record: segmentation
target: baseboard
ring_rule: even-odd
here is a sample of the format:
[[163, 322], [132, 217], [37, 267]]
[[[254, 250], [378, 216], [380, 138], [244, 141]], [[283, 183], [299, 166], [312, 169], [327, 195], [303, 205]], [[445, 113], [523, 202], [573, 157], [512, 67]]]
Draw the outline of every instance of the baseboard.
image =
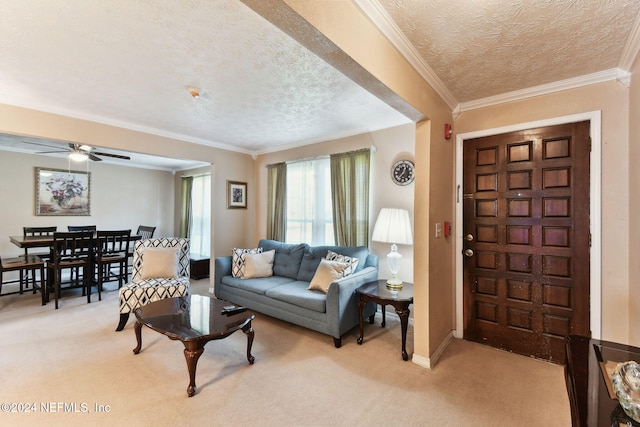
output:
[[432, 354], [431, 357], [427, 357], [419, 355], [414, 352], [412, 358], [412, 362], [420, 366], [428, 369], [432, 369], [436, 364], [439, 359], [442, 355], [453, 338], [452, 330], [445, 337], [440, 344]]

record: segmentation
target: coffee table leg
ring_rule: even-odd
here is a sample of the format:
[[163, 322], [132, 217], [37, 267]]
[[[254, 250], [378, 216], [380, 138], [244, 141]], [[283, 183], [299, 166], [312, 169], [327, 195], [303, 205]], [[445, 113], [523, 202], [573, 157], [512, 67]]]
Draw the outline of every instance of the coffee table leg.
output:
[[404, 361], [408, 361], [408, 354], [406, 350], [406, 340], [408, 325], [408, 320], [410, 312], [409, 308], [396, 309], [396, 312], [400, 318], [401, 322], [402, 342], [402, 357]]
[[254, 331], [251, 326], [251, 322], [250, 322], [242, 328], [242, 330], [247, 336], [248, 341], [247, 346], [247, 357], [248, 361], [251, 365], [254, 364], [255, 359], [251, 354], [252, 345], [254, 338]]
[[188, 397], [192, 397], [195, 394], [196, 386], [195, 380], [197, 363], [199, 358], [204, 351], [204, 348], [199, 348], [191, 349], [187, 347], [187, 343], [185, 343], [185, 348], [184, 353], [186, 360], [190, 378], [190, 382], [187, 389], [187, 393]]
[[137, 341], [137, 345], [133, 350], [134, 354], [138, 354], [140, 352], [141, 348], [141, 331], [143, 324], [138, 321], [135, 322], [134, 328]]

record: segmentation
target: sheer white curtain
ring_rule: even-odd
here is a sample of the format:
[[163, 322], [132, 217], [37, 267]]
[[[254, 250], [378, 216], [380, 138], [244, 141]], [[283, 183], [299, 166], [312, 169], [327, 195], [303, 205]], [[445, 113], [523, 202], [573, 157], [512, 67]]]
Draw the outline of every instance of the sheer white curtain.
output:
[[193, 177], [191, 193], [191, 225], [189, 229], [189, 235], [192, 253], [197, 253], [203, 256], [210, 256], [211, 234], [211, 176], [208, 174]]
[[307, 243], [311, 245], [330, 245], [334, 244], [331, 189], [330, 164], [329, 157], [320, 159], [304, 160], [287, 164], [286, 183], [287, 200], [286, 205], [286, 242], [291, 243]]

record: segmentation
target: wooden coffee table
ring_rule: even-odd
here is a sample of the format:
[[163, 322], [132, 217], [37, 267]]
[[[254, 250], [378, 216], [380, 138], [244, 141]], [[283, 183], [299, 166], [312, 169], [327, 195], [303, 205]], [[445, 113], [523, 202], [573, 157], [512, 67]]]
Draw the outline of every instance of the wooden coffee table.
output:
[[256, 316], [249, 311], [228, 315], [221, 313], [224, 307], [233, 304], [223, 300], [218, 300], [207, 296], [195, 295], [189, 295], [184, 297], [163, 299], [140, 307], [134, 310], [137, 320], [134, 328], [138, 345], [133, 350], [134, 354], [138, 354], [141, 349], [141, 330], [144, 325], [172, 339], [181, 341], [185, 347], [184, 351], [190, 378], [190, 382], [187, 391], [189, 397], [194, 396], [196, 388], [195, 379], [197, 362], [204, 350], [204, 346], [210, 341], [225, 338], [238, 330], [242, 330], [248, 337], [247, 356], [250, 365], [256, 360], [251, 354], [251, 350], [254, 334], [251, 323]]

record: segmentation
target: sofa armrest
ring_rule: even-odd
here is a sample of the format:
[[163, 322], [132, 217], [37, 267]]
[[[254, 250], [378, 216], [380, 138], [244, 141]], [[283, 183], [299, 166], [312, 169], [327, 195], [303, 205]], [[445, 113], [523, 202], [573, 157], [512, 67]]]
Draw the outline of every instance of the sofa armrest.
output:
[[377, 268], [371, 267], [365, 267], [363, 270], [335, 281], [330, 284], [327, 294], [326, 306], [329, 328], [334, 337], [338, 338], [344, 332], [353, 326], [357, 320], [357, 304], [355, 290], [366, 283], [378, 280], [378, 272]]
[[221, 285], [222, 278], [232, 274], [232, 256], [226, 256], [224, 257], [216, 257], [214, 267], [214, 293], [216, 296], [219, 295], [219, 289]]

